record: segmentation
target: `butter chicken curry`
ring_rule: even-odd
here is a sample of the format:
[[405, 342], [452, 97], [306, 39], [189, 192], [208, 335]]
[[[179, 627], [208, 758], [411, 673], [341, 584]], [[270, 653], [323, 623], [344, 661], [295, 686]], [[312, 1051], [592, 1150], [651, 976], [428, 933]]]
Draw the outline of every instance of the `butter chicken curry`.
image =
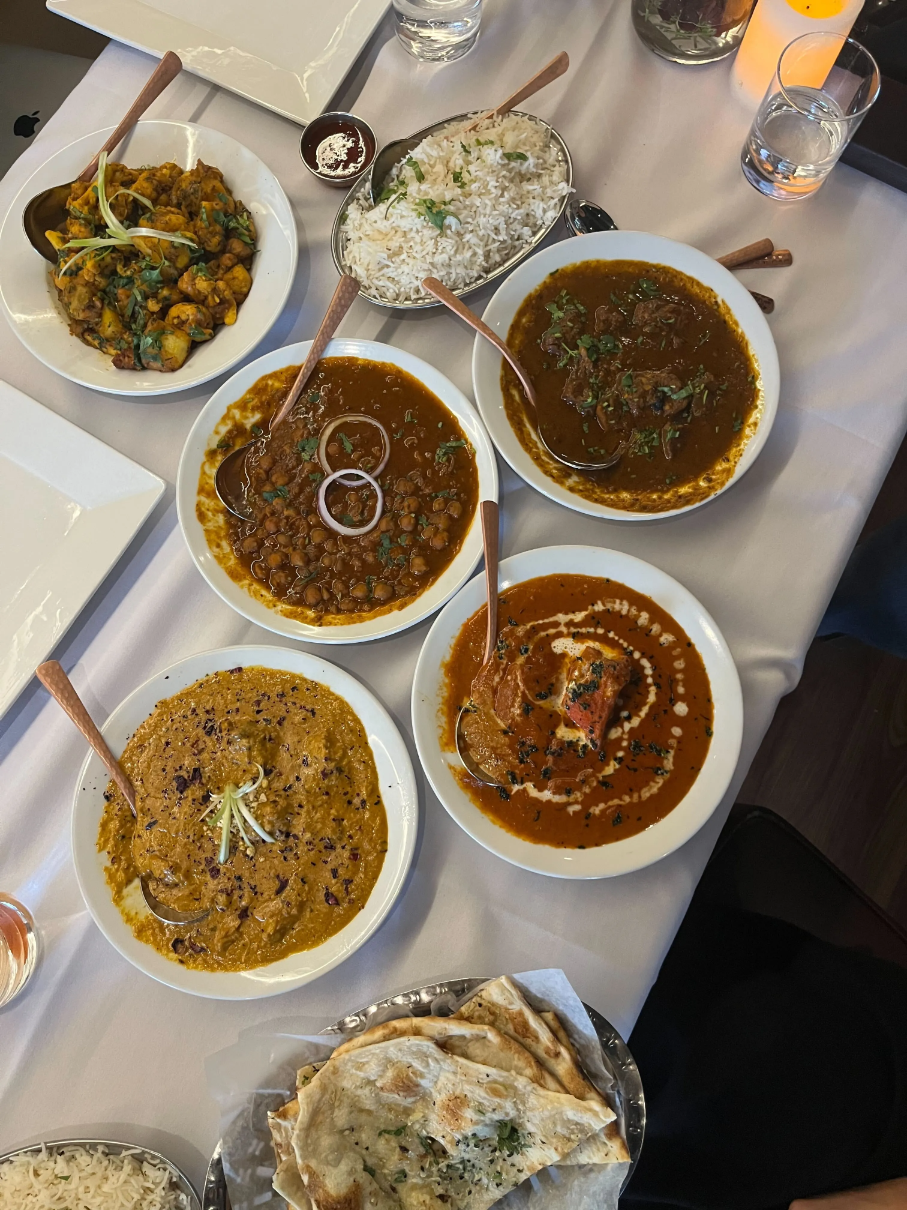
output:
[[461, 767], [455, 772], [461, 785], [482, 811], [507, 830], [531, 842], [567, 848], [590, 848], [635, 835], [671, 812], [690, 790], [706, 759], [712, 734], [713, 708], [708, 677], [700, 655], [673, 618], [648, 597], [609, 579], [561, 573], [529, 580], [508, 589], [500, 598], [500, 630], [495, 657], [482, 669], [486, 611], [484, 605], [462, 627], [447, 662], [443, 747], [454, 752], [457, 716], [463, 704], [473, 704], [463, 723], [469, 750], [479, 766], [501, 783], [498, 787], [481, 784]]
[[575, 473], [551, 457], [537, 439], [537, 422], [509, 365], [503, 363], [502, 386], [507, 416], [525, 450], [548, 476], [590, 501], [632, 511], [661, 512], [698, 502], [717, 492], [732, 475], [746, 442], [756, 429], [761, 409], [757, 370], [745, 338], [730, 311], [712, 290], [668, 266], [630, 261], [587, 261], [554, 271], [521, 305], [508, 332], [508, 342], [533, 382], [549, 445], [577, 461], [614, 461], [605, 471]]
[[[318, 945], [342, 929], [363, 908], [380, 874], [387, 846], [387, 823], [372, 752], [364, 728], [348, 704], [324, 685], [290, 673], [256, 666], [215, 673], [161, 702], [129, 740], [120, 760], [136, 789], [137, 820], [113, 781], [107, 788], [97, 847], [109, 857], [105, 873], [114, 901], [138, 938], [178, 963], [200, 970], [249, 970]], [[167, 906], [186, 913], [211, 909], [206, 919], [192, 926], [166, 926], [145, 909], [136, 880], [146, 874], [153, 894]]]

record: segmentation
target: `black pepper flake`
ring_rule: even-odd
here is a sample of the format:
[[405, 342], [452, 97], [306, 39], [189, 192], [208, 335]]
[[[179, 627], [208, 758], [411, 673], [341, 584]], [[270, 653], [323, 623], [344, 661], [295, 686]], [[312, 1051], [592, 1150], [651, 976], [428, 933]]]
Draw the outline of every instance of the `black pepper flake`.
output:
[[175, 937], [171, 943], [171, 949], [176, 953], [180, 953], [185, 949], [186, 943], [182, 937]]
[[329, 890], [325, 890], [324, 895], [325, 903], [330, 906], [339, 906], [339, 901], [335, 895]]
[[238, 666], [227, 670], [231, 675], [240, 673], [243, 671], [242, 666]]
[[145, 830], [151, 830], [158, 824], [158, 820], [152, 818], [145, 826]]

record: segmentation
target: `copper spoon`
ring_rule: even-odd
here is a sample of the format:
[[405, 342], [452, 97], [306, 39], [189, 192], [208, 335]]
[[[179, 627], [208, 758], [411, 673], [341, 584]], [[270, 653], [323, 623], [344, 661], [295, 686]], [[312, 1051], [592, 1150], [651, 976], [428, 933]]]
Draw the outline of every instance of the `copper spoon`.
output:
[[227, 510], [243, 520], [252, 520], [254, 515], [248, 503], [247, 494], [250, 486], [246, 469], [246, 458], [251, 448], [268, 438], [293, 409], [324, 351], [360, 290], [360, 282], [350, 275], [342, 275], [309, 351], [282, 405], [269, 422], [267, 435], [249, 442], [227, 454], [217, 468], [214, 485], [217, 495]]
[[498, 106], [482, 114], [466, 127], [464, 133], [472, 132], [484, 121], [490, 118], [501, 116], [511, 111], [521, 102], [534, 95], [556, 79], [565, 74], [569, 67], [569, 58], [567, 52], [563, 51], [557, 55], [542, 69]]
[[[131, 781], [115, 757], [92, 719], [62, 667], [57, 661], [51, 660], [40, 665], [35, 671], [38, 678], [74, 723], [103, 763], [125, 798], [135, 818], [137, 818], [135, 789]], [[145, 902], [152, 913], [164, 923], [174, 925], [190, 925], [204, 920], [209, 914], [209, 910], [198, 912], [181, 912], [167, 906], [154, 896], [149, 887], [146, 875], [140, 875], [140, 885]]]
[[[485, 648], [482, 669], [490, 662], [495, 652], [498, 628], [498, 574], [499, 552], [499, 507], [497, 501], [488, 500], [481, 502], [480, 509], [484, 553], [487, 602], [487, 619]], [[457, 751], [463, 765], [472, 776], [485, 785], [496, 786], [501, 784], [478, 765], [471, 755], [462, 727], [465, 717], [475, 711], [472, 704], [468, 703], [459, 711], [455, 734]]]
[[527, 399], [536, 413], [538, 435], [547, 452], [559, 462], [573, 469], [581, 471], [600, 471], [614, 465], [622, 455], [623, 451], [621, 447], [605, 459], [597, 462], [579, 461], [561, 453], [552, 446], [545, 434], [538, 406], [537, 397], [528, 374], [505, 342], [467, 306], [436, 278], [428, 277], [422, 281], [422, 286], [460, 318], [491, 343], [512, 367], [519, 380]]
[[89, 183], [95, 176], [100, 155], [104, 152], [111, 153], [138, 121], [151, 104], [182, 70], [182, 62], [174, 52], [168, 50], [123, 119], [99, 151], [74, 181], [45, 189], [30, 200], [23, 213], [23, 224], [28, 241], [47, 260], [56, 266], [58, 253], [44, 232], [58, 229], [67, 218], [66, 205], [73, 185], [78, 181]]
[[[565, 72], [569, 66], [569, 59], [566, 52], [561, 52], [544, 68], [496, 108], [485, 112], [464, 129], [464, 133], [470, 132], [486, 118], [510, 112], [518, 103], [535, 94]], [[394, 166], [410, 154], [425, 136], [417, 135], [388, 142], [379, 152], [372, 167], [370, 181], [370, 192], [372, 204], [377, 205], [386, 179]]]

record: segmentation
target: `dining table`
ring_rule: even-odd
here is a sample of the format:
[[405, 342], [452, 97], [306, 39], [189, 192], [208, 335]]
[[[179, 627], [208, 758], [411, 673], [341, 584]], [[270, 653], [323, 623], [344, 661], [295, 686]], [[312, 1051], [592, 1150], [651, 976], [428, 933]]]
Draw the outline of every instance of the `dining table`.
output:
[[[233, 1002], [197, 998], [156, 983], [129, 964], [102, 936], [81, 899], [71, 859], [70, 813], [86, 743], [35, 681], [0, 721], [0, 887], [29, 906], [40, 930], [41, 960], [26, 990], [0, 1013], [0, 1150], [62, 1137], [115, 1138], [162, 1150], [200, 1184], [220, 1128], [205, 1061], [245, 1033], [317, 1027], [395, 991], [450, 978], [561, 967], [581, 996], [628, 1037], [780, 698], [796, 686], [810, 642], [907, 427], [907, 195], [841, 165], [811, 199], [780, 204], [755, 193], [740, 174], [740, 151], [752, 114], [731, 94], [729, 61], [693, 68], [663, 62], [637, 41], [627, 0], [487, 0], [477, 49], [451, 65], [416, 62], [398, 42], [388, 13], [332, 103], [369, 121], [382, 144], [449, 115], [492, 105], [562, 48], [570, 55], [570, 72], [526, 104], [560, 131], [573, 155], [576, 193], [605, 207], [620, 228], [658, 233], [718, 255], [765, 236], [794, 253], [792, 268], [743, 273], [740, 280], [777, 300], [770, 323], [781, 365], [780, 406], [768, 442], [752, 469], [727, 492], [682, 516], [631, 523], [598, 519], [566, 510], [523, 483], [502, 463], [502, 556], [567, 543], [628, 551], [673, 575], [702, 602], [727, 640], [741, 678], [746, 722], [739, 764], [724, 799], [702, 830], [680, 849], [638, 872], [606, 880], [562, 880], [525, 872], [482, 849], [447, 815], [418, 768], [409, 713], [413, 670], [430, 622], [364, 645], [307, 646], [359, 677], [387, 707], [408, 743], [420, 786], [420, 832], [411, 873], [391, 914], [370, 941], [329, 974], [279, 997]], [[177, 522], [173, 486], [182, 445], [198, 412], [222, 379], [188, 392], [141, 399], [98, 394], [69, 382], [38, 362], [4, 323], [0, 327], [0, 377], [167, 480], [166, 495], [54, 652], [99, 724], [141, 681], [192, 652], [244, 643], [292, 644], [247, 622], [213, 593], [192, 563]], [[300, 159], [298, 125], [183, 71], [147, 115], [213, 126], [248, 146], [276, 173], [294, 207], [300, 259], [288, 306], [252, 356], [311, 337], [338, 278], [330, 250], [331, 225], [343, 194], [314, 180]], [[85, 133], [115, 124], [154, 65], [149, 55], [112, 42], [0, 182], [0, 213], [43, 160]], [[401, 314], [357, 300], [339, 331], [403, 348], [435, 365], [471, 398], [472, 333], [441, 308]], [[489, 286], [469, 299], [480, 314], [494, 290]], [[561, 224], [549, 239], [569, 238]]]

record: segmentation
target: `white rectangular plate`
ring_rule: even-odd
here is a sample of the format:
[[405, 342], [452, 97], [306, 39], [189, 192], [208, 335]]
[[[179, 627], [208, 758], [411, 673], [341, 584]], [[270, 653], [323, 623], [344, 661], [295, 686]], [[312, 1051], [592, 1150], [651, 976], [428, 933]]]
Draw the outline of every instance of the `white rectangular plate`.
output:
[[245, 0], [128, 0], [47, 0], [47, 9], [123, 43], [161, 56], [170, 48], [180, 55], [185, 69], [304, 125], [324, 110], [390, 5], [386, 0], [258, 0], [253, 11]]
[[164, 490], [164, 481], [0, 380], [0, 657], [0, 717], [4, 713], [94, 593], [145, 520]]

